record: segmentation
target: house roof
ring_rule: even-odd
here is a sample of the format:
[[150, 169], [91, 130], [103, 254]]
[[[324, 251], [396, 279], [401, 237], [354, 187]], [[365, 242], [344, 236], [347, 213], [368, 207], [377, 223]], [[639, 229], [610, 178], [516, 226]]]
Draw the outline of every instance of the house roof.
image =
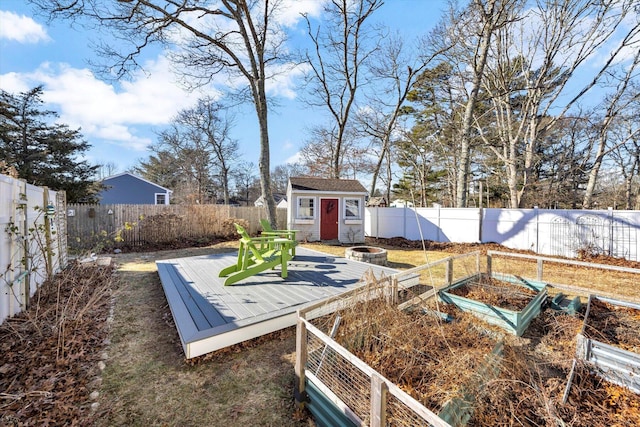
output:
[[309, 177], [290, 177], [290, 183], [293, 190], [329, 192], [341, 192], [366, 193], [367, 191], [364, 187], [358, 180], [342, 179], [309, 178]]
[[155, 186], [169, 193], [173, 193], [173, 191], [169, 189], [152, 182], [137, 175], [128, 172], [124, 172], [107, 177], [102, 180], [103, 183], [113, 179], [116, 178], [126, 175], [128, 175], [134, 178]]
[[[275, 202], [278, 203], [284, 199], [286, 202], [286, 194], [277, 193], [273, 193], [272, 195]], [[262, 195], [256, 199], [256, 202], [263, 202], [264, 199]]]

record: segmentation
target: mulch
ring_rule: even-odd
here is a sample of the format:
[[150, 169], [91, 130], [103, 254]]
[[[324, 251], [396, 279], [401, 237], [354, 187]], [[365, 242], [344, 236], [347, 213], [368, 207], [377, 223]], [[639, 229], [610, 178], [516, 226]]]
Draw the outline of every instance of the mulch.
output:
[[0, 327], [0, 426], [47, 426], [58, 425], [77, 426], [90, 424], [95, 414], [94, 400], [98, 397], [92, 394], [100, 389], [101, 362], [108, 344], [109, 318], [112, 292], [114, 287], [113, 266], [87, 266], [73, 265], [43, 284], [32, 299], [30, 308], [14, 317], [6, 319]]

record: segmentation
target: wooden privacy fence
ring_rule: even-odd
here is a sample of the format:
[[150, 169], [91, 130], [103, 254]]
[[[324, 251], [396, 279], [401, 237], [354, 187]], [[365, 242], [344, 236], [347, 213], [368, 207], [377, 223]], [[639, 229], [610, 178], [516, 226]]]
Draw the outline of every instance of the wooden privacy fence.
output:
[[[94, 250], [120, 245], [133, 246], [164, 244], [187, 239], [193, 241], [229, 236], [235, 236], [235, 229], [232, 225], [234, 219], [243, 219], [248, 222], [250, 234], [256, 234], [259, 230], [259, 220], [267, 217], [265, 209], [257, 207], [237, 207], [225, 205], [169, 205], [99, 204], [70, 204], [67, 208], [67, 221], [69, 246], [73, 251]], [[278, 228], [284, 228], [286, 223], [286, 209], [278, 209], [277, 216]]]
[[24, 181], [0, 174], [0, 322], [24, 310], [29, 304], [30, 299], [44, 282], [67, 265], [67, 241], [65, 212], [66, 198], [64, 192], [56, 192], [28, 184]]

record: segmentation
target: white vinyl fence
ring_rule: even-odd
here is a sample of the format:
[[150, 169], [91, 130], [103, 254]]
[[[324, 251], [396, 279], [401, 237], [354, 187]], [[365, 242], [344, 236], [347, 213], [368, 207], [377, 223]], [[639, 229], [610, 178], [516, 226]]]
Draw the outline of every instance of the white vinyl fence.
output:
[[634, 261], [640, 261], [640, 211], [600, 210], [561, 210], [537, 209], [435, 208], [365, 208], [365, 236], [380, 238], [402, 237], [412, 240], [423, 239], [440, 242], [479, 243], [495, 242], [513, 249], [531, 250], [538, 254], [563, 256], [574, 258], [582, 251], [619, 257]]
[[0, 174], [0, 322], [20, 312], [29, 305], [29, 300], [44, 281], [65, 266], [67, 261], [66, 221], [65, 192], [57, 192], [27, 184], [24, 181]]

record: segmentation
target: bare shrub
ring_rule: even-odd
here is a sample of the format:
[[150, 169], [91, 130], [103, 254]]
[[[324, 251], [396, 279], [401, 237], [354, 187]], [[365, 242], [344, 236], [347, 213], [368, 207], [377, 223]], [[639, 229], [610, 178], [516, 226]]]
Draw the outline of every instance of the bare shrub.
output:
[[239, 238], [237, 231], [234, 224], [238, 224], [247, 230], [249, 229], [249, 223], [246, 219], [232, 218], [228, 218], [223, 220], [222, 224], [221, 233], [221, 237], [229, 239]]
[[98, 365], [108, 334], [108, 319], [114, 283], [113, 276], [113, 266], [94, 266], [84, 267], [77, 265], [61, 272], [45, 283], [36, 294], [29, 309], [12, 318], [7, 319], [0, 327], [0, 415], [0, 425], [77, 425], [77, 419], [87, 420], [91, 418], [91, 404], [90, 393], [99, 387], [98, 376], [100, 371]]

